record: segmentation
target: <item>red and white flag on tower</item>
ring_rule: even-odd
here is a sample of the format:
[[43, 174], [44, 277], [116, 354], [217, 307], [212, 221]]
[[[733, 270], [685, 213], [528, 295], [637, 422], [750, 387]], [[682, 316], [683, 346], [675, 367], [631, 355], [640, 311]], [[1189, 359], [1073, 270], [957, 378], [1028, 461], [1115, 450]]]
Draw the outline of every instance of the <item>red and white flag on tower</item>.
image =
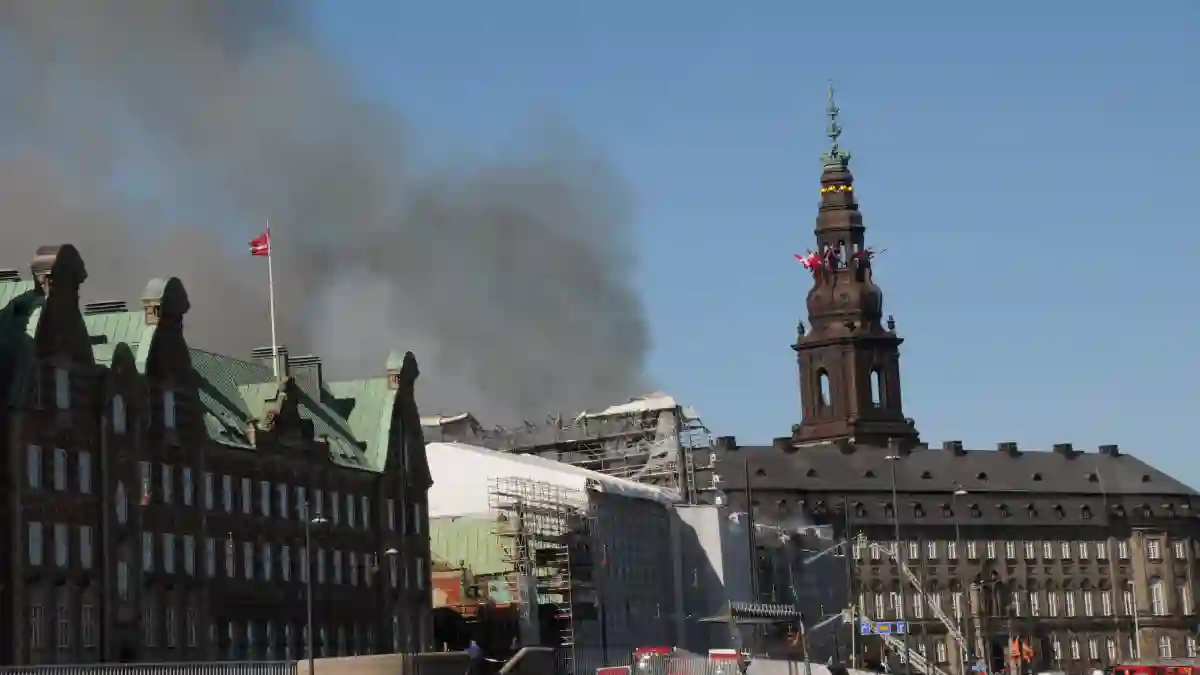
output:
[[249, 242], [250, 255], [256, 257], [266, 257], [268, 270], [269, 305], [273, 372], [275, 376], [279, 376], [278, 344], [276, 330], [275, 305], [273, 275], [273, 251], [271, 229], [269, 225], [263, 233]]
[[249, 243], [249, 248], [251, 256], [270, 256], [271, 250], [271, 243], [270, 230], [269, 228], [259, 236], [253, 239]]

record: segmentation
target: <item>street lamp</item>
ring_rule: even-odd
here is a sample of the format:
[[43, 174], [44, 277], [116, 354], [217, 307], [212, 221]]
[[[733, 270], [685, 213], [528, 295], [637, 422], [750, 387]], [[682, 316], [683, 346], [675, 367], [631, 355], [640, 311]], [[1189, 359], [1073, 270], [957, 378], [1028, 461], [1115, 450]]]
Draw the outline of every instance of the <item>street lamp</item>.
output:
[[309, 675], [315, 675], [315, 641], [312, 560], [314, 556], [311, 543], [311, 533], [312, 525], [324, 525], [329, 521], [318, 512], [314, 518], [309, 516], [309, 504], [303, 501], [302, 506], [304, 525], [305, 551], [305, 572], [307, 655], [307, 659], [309, 667]]
[[[884, 458], [889, 461], [892, 497], [892, 515], [895, 539], [895, 557], [897, 565], [903, 565], [899, 516], [898, 496], [896, 474], [896, 463], [901, 460], [901, 455], [889, 455]], [[905, 675], [911, 675], [911, 668], [908, 624], [906, 620], [905, 630], [903, 634], [904, 660]], [[907, 614], [907, 598], [905, 587], [904, 576], [900, 574], [900, 607], [897, 615], [902, 618]]]
[[[968, 495], [968, 491], [959, 485], [952, 494], [952, 503], [951, 510], [954, 521], [956, 557], [961, 554], [962, 542], [960, 521], [957, 509], [957, 498]], [[966, 642], [965, 635], [965, 627], [962, 609], [955, 603], [955, 611], [960, 637], [962, 635], [964, 646]], [[966, 675], [968, 655], [965, 648], [960, 648], [960, 673]]]

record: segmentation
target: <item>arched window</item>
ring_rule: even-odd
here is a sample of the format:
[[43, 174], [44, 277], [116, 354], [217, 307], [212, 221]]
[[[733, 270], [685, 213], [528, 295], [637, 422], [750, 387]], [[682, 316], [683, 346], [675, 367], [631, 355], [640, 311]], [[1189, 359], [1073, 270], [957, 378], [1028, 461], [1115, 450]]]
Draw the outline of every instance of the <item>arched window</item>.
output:
[[823, 369], [818, 372], [819, 388], [819, 403], [822, 408], [830, 406], [831, 392], [830, 379], [828, 373]]
[[1160, 579], [1154, 579], [1150, 584], [1151, 595], [1152, 613], [1156, 616], [1165, 616], [1167, 613], [1167, 601], [1165, 583]]
[[872, 369], [870, 375], [871, 402], [874, 407], [880, 407], [883, 401], [882, 396], [883, 387], [882, 378], [882, 372], [878, 369]]
[[113, 396], [111, 404], [112, 406], [111, 415], [112, 429], [115, 434], [125, 434], [127, 427], [127, 419], [125, 402], [123, 398], [119, 393]]
[[1158, 638], [1158, 649], [1159, 657], [1164, 658], [1172, 658], [1172, 645], [1170, 636], [1163, 635]]

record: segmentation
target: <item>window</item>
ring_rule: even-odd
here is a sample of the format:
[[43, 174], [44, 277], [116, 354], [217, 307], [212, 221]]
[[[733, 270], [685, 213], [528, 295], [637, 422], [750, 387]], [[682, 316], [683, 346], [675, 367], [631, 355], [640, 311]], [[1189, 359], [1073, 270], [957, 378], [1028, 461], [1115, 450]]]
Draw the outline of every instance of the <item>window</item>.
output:
[[355, 497], [350, 494], [345, 494], [346, 506], [346, 511], [347, 525], [350, 527], [355, 527], [356, 521]]
[[27, 524], [28, 554], [29, 564], [33, 566], [40, 566], [43, 562], [44, 543], [43, 540], [43, 527], [41, 522], [32, 521]]
[[[398, 587], [398, 578], [399, 574], [398, 563], [398, 555], [388, 555], [390, 584], [394, 588]], [[860, 601], [860, 607], [862, 604], [860, 599]]]
[[69, 528], [68, 524], [56, 523], [53, 528], [54, 534], [55, 563], [57, 567], [64, 568], [68, 566], [70, 541]]
[[129, 564], [124, 560], [119, 560], [117, 564], [117, 590], [119, 599], [123, 601], [129, 600], [129, 589], [130, 575]]
[[1085, 541], [1078, 542], [1079, 556], [1079, 560], [1089, 560], [1089, 542]]
[[352, 551], [348, 553], [348, 562], [349, 582], [351, 586], [356, 586], [358, 581], [358, 557], [356, 552]]
[[271, 514], [272, 488], [270, 481], [263, 480], [259, 482], [259, 493], [260, 511], [262, 516], [269, 517]]
[[1034, 559], [1036, 556], [1036, 549], [1035, 542], [1031, 541], [1026, 541], [1023, 543], [1024, 555], [1025, 559]]
[[1023, 609], [1022, 604], [1022, 593], [1018, 592], [1014, 592], [1011, 597], [1012, 599], [1012, 610], [1014, 616], [1022, 616]]
[[171, 533], [163, 533], [161, 537], [163, 551], [162, 555], [163, 567], [163, 571], [168, 574], [174, 574], [176, 557], [175, 554], [175, 535]]
[[330, 508], [330, 518], [333, 525], [338, 525], [340, 521], [339, 503], [340, 501], [338, 492], [334, 491], [329, 494]]
[[173, 473], [171, 465], [165, 463], [161, 465], [162, 501], [163, 504], [171, 504], [173, 500]]
[[273, 569], [272, 548], [269, 542], [261, 542], [261, 563], [263, 579], [266, 581], [272, 581]]
[[935, 658], [938, 663], [948, 663], [948, 657], [947, 648], [944, 642], [940, 641], [935, 642]]
[[1012, 541], [1005, 541], [1005, 557], [1010, 560], [1017, 558], [1017, 551], [1016, 542]]
[[290, 547], [287, 545], [281, 545], [280, 558], [281, 574], [283, 581], [287, 582], [291, 580], [291, 569], [292, 563], [290, 553]]
[[1069, 642], [1070, 651], [1072, 659], [1077, 660], [1081, 659], [1081, 653], [1080, 644], [1078, 639], [1072, 637]]
[[227, 474], [222, 476], [222, 503], [224, 510], [228, 513], [232, 512], [233, 506], [232, 476]]
[[1183, 561], [1187, 561], [1187, 549], [1186, 542], [1182, 540], [1177, 540], [1172, 543], [1173, 553], [1173, 557], [1178, 560]]
[[127, 429], [126, 410], [124, 399], [119, 393], [112, 398], [111, 407], [112, 427], [114, 434], [121, 435], [125, 434]]
[[65, 491], [67, 488], [67, 451], [62, 448], [55, 448], [53, 458], [53, 482], [55, 491]]
[[307, 499], [307, 489], [303, 486], [297, 486], [295, 489], [295, 498], [296, 508], [299, 520], [303, 521], [307, 514], [307, 510], [309, 506]]
[[879, 546], [872, 546], [869, 548], [870, 552], [870, 559], [873, 561], [879, 561], [882, 555]]
[[313, 508], [312, 515], [324, 515], [323, 506], [323, 491], [319, 488], [314, 490]]
[[1038, 591], [1031, 591], [1029, 594], [1029, 598], [1030, 616], [1037, 617], [1041, 615], [1040, 600], [1040, 595]]
[[243, 477], [241, 480], [241, 500], [242, 512], [247, 515], [252, 514], [252, 482], [250, 478]]
[[912, 609], [912, 616], [916, 619], [923, 619], [925, 603], [922, 595], [918, 593], [913, 595], [911, 599]]
[[928, 560], [936, 560], [938, 552], [938, 542], [935, 540], [930, 540], [926, 542], [926, 555]]
[[977, 542], [973, 540], [966, 542], [967, 555], [968, 559], [973, 560], [979, 559], [978, 558]]
[[919, 541], [909, 541], [907, 546], [908, 550], [907, 560], [914, 560], [919, 559], [920, 555]]
[[146, 647], [157, 647], [157, 632], [155, 629], [156, 613], [153, 608], [146, 608], [142, 610], [143, 633], [143, 642]]
[[395, 501], [393, 498], [388, 498], [386, 502], [386, 507], [387, 527], [389, 531], [395, 531], [396, 518]]
[[424, 521], [423, 504], [418, 501], [413, 501], [411, 507], [413, 518], [413, 533], [418, 535], [422, 534]]
[[212, 538], [206, 538], [204, 543], [205, 551], [204, 555], [205, 559], [205, 573], [207, 577], [214, 577], [216, 573], [216, 540]]
[[325, 583], [326, 577], [326, 550], [322, 548], [317, 551], [317, 583]]
[[1106, 649], [1109, 662], [1114, 662], [1118, 659], [1116, 641], [1112, 638], [1106, 638]]
[[176, 645], [177, 623], [175, 607], [166, 607], [164, 614], [164, 621], [165, 643], [167, 648], [174, 648]]
[[29, 609], [30, 631], [30, 649], [40, 649], [44, 647], [43, 628], [44, 615], [43, 606], [39, 604], [32, 604]]
[[1071, 550], [1070, 542], [1066, 541], [1060, 542], [1061, 556], [1062, 560], [1070, 560], [1073, 558]]
[[195, 540], [194, 535], [183, 535], [183, 551], [184, 559], [183, 561], [185, 574], [191, 576], [195, 574]]
[[1157, 616], [1163, 616], [1167, 614], [1166, 601], [1166, 594], [1165, 583], [1160, 579], [1155, 579], [1150, 583], [1152, 613]]
[[118, 523], [122, 525], [126, 524], [128, 519], [128, 504], [126, 491], [122, 482], [118, 481], [115, 488], [114, 497], [115, 510]]
[[1048, 610], [1049, 616], [1054, 617], [1059, 616], [1059, 612], [1058, 593], [1054, 591], [1047, 592], [1048, 606]]
[[1190, 658], [1195, 658], [1197, 655], [1197, 641], [1195, 635], [1187, 635], [1185, 643], [1186, 655]]
[[309, 578], [310, 568], [310, 563], [308, 553], [308, 549], [305, 547], [300, 547], [299, 550], [299, 579], [303, 582], [307, 582]]
[[96, 644], [97, 619], [96, 606], [91, 604], [83, 604], [80, 609], [80, 638], [81, 646], [86, 649], [94, 648]]
[[185, 616], [186, 647], [193, 648], [198, 646], [198, 634], [197, 611], [195, 608], [187, 608]]
[[1076, 616], [1076, 593], [1073, 591], [1066, 591], [1064, 594], [1065, 598], [1066, 612], [1067, 617], [1072, 617]]
[[333, 580], [333, 584], [342, 584], [342, 553], [339, 549], [332, 552]]
[[1177, 605], [1182, 614], [1187, 615], [1193, 614], [1193, 607], [1191, 590], [1190, 586], [1185, 582], [1179, 582], [1176, 586], [1176, 599]]
[[70, 392], [70, 375], [68, 370], [61, 367], [55, 368], [55, 385], [56, 407], [60, 410], [69, 410], [71, 399]]
[[278, 516], [285, 519], [289, 517], [288, 498], [289, 490], [289, 486], [285, 484], [279, 484], [276, 489], [278, 502]]
[[1083, 591], [1083, 598], [1084, 616], [1094, 616], [1094, 599], [1092, 591]]
[[215, 476], [210, 472], [203, 472], [204, 509], [209, 510], [213, 509], [215, 500]]
[[142, 563], [143, 571], [149, 572], [153, 570], [154, 554], [154, 538], [152, 533], [148, 532], [142, 532]]
[[233, 541], [231, 539], [226, 541], [225, 550], [225, 573], [227, 578], [235, 578], [235, 554]]
[[243, 542], [242, 548], [243, 562], [243, 570], [245, 578], [248, 580], [254, 579], [254, 548], [252, 542]]
[[150, 501], [152, 482], [152, 472], [150, 462], [142, 461], [139, 464], [139, 470], [141, 481], [141, 494], [140, 499], [142, 505], [147, 505]]
[[27, 449], [26, 457], [28, 484], [30, 488], [39, 489], [42, 487], [42, 480], [43, 464], [42, 451], [40, 446], [30, 445]]
[[996, 542], [991, 540], [987, 540], [985, 548], [986, 548], [987, 559], [992, 560], [996, 560]]
[[951, 601], [952, 600], [954, 615], [956, 619], [962, 619], [964, 607], [963, 604], [964, 597], [962, 591], [957, 591], [952, 593]]
[[1052, 648], [1053, 658], [1057, 661], [1062, 661], [1062, 649], [1060, 641], [1055, 637], [1052, 642]]
[[875, 615], [881, 617], [886, 616], [884, 606], [885, 608], [885, 601], [883, 593], [877, 593], [874, 595]]
[[1101, 611], [1104, 616], [1113, 616], [1113, 610], [1112, 595], [1110, 591], [1102, 591], [1100, 595], [1101, 605]]
[[77, 456], [78, 463], [77, 468], [77, 473], [78, 489], [81, 494], [92, 494], [92, 489], [91, 454], [86, 451], [80, 451]]
[[195, 488], [193, 477], [193, 470], [189, 467], [183, 467], [181, 471], [182, 489], [182, 496], [184, 505], [189, 507], [193, 505]]
[[1146, 550], [1148, 559], [1153, 560], [1162, 560], [1161, 542], [1157, 539], [1146, 539]]
[[1117, 545], [1117, 551], [1119, 559], [1125, 560], [1129, 558], [1128, 541], [1120, 541]]
[[1099, 651], [1099, 641], [1094, 638], [1088, 639], [1088, 647], [1089, 659], [1096, 660], [1100, 658]]
[[957, 541], [948, 541], [946, 544], [946, 556], [948, 560], [956, 560], [958, 556], [957, 555]]
[[1108, 556], [1108, 541], [1095, 541], [1096, 553], [1096, 560], [1107, 560]]
[[167, 390], [162, 393], [163, 417], [163, 426], [167, 429], [176, 429], [176, 403], [175, 392], [172, 390]]
[[65, 597], [60, 596], [56, 606], [57, 642], [57, 646], [59, 650], [69, 650], [71, 646], [70, 635], [71, 637], [70, 622], [70, 617], [68, 611], [68, 606]]
[[418, 590], [424, 590], [426, 581], [424, 558], [420, 556], [414, 557], [414, 570], [416, 579], [415, 586]]
[[91, 569], [94, 564], [94, 551], [93, 528], [87, 525], [83, 525], [78, 528], [79, 533], [80, 555], [80, 563], [82, 568], [87, 569]]
[[1172, 645], [1170, 637], [1165, 635], [1158, 638], [1158, 654], [1160, 658], [1172, 658]]
[[369, 496], [361, 496], [361, 516], [362, 526], [365, 530], [371, 528], [370, 509], [371, 505]]
[[1124, 614], [1127, 616], [1133, 616], [1135, 608], [1135, 600], [1132, 586], [1128, 586], [1123, 592], [1123, 604]]

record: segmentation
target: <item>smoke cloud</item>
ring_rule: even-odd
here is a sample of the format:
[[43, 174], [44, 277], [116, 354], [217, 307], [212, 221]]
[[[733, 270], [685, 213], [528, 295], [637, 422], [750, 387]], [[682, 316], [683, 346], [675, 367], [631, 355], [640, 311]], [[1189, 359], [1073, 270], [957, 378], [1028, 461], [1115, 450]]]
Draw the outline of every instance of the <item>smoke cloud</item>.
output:
[[268, 218], [273, 225], [280, 335], [294, 355], [310, 348], [324, 356], [335, 378], [379, 374], [389, 350], [413, 350], [424, 367], [419, 394], [424, 412], [471, 410], [490, 420], [540, 419], [546, 412], [576, 410], [620, 402], [641, 391], [648, 339], [645, 315], [630, 280], [633, 263], [629, 205], [617, 178], [568, 134], [539, 133], [522, 157], [436, 170], [412, 164], [412, 134], [393, 112], [375, 102], [313, 37], [298, 3], [284, 0], [0, 0], [0, 201], [5, 211], [0, 246], [6, 267], [23, 267], [39, 243], [77, 244], [92, 273], [84, 291], [91, 300], [133, 299], [151, 276], [179, 275], [193, 299], [188, 331], [193, 346], [237, 355], [269, 343], [265, 261], [248, 257], [246, 245]]

